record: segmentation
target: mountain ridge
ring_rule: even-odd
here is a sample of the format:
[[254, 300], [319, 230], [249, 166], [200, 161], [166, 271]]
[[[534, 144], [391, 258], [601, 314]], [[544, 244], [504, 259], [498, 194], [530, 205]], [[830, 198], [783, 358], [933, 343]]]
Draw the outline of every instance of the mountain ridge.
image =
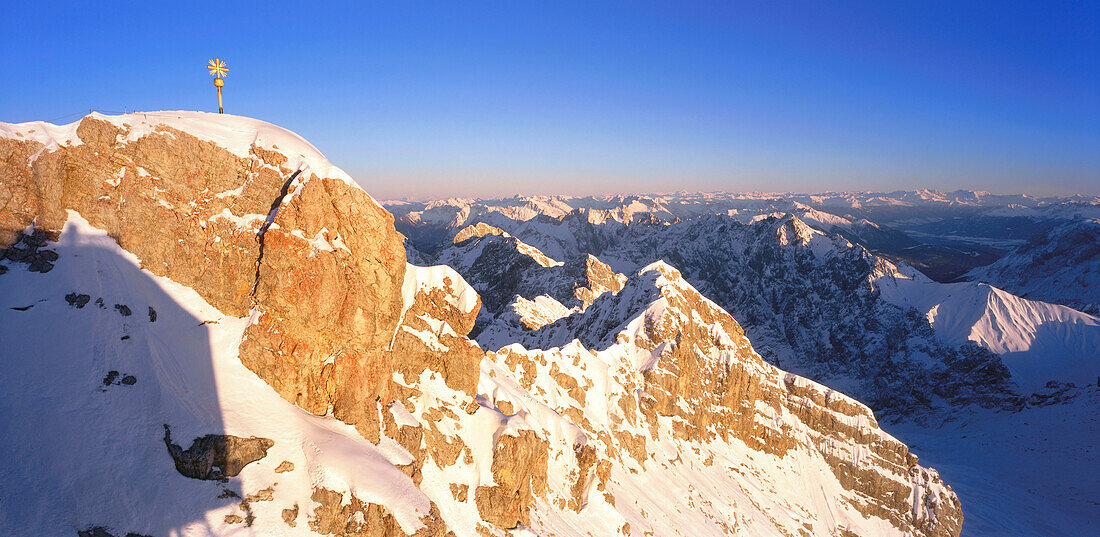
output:
[[[747, 224], [723, 214], [707, 214], [676, 222], [641, 220], [592, 224], [580, 210], [554, 219], [545, 215], [498, 230], [565, 263], [592, 255], [615, 271], [630, 275], [658, 258], [678, 268], [691, 284], [735, 316], [756, 350], [770, 362], [856, 397], [876, 410], [886, 429], [935, 448], [929, 455], [961, 480], [964, 505], [972, 505], [964, 535], [1022, 531], [1045, 535], [1071, 535], [1090, 531], [1090, 508], [1074, 477], [1097, 460], [1088, 447], [1100, 441], [1097, 412], [1085, 403], [1095, 397], [1097, 319], [1065, 307], [1019, 298], [997, 288], [969, 282], [946, 284], [935, 282], [903, 263], [895, 263], [848, 240], [812, 227], [795, 216], [753, 218]], [[570, 328], [550, 340], [545, 330], [573, 319], [575, 329], [585, 329], [584, 313], [563, 308], [527, 306], [545, 320], [535, 326], [516, 322], [509, 311], [481, 320], [486, 328], [474, 336], [490, 350], [519, 340], [538, 347], [561, 345], [570, 339]], [[477, 289], [502, 278], [517, 277], [534, 284], [513, 300], [539, 303], [535, 298], [567, 295], [567, 289], [534, 264], [511, 275], [483, 281], [475, 267], [452, 255], [460, 248], [450, 244], [430, 254], [410, 252], [424, 260], [445, 259]], [[1013, 440], [1013, 432], [994, 430], [997, 423], [1011, 423], [1059, 463], [1044, 473], [1033, 469], [1050, 466], [1028, 458], [1032, 448]], [[1060, 407], [1080, 418], [1080, 427], [1028, 416], [1049, 415]], [[1000, 503], [986, 500], [990, 490], [1007, 490], [1018, 508], [1008, 513]], [[1000, 473], [998, 463], [1025, 469], [1012, 475]], [[1070, 522], [1054, 524], [1054, 513]], [[1075, 505], [1070, 514], [1061, 505]]]
[[[79, 137], [51, 144], [35, 138], [44, 124], [0, 125], [0, 173], [11, 200], [0, 211], [6, 272], [0, 276], [4, 341], [18, 341], [19, 354], [45, 356], [10, 368], [4, 405], [42, 419], [5, 422], [4, 451], [23, 455], [3, 462], [4, 490], [19, 490], [19, 511], [0, 505], [0, 520], [39, 534], [231, 534], [245, 528], [281, 535], [504, 535], [510, 532], [698, 535], [800, 533], [957, 535], [962, 521], [960, 501], [934, 470], [921, 467], [903, 443], [881, 431], [866, 406], [762, 362], [733, 318], [687, 285], [669, 265], [654, 265], [657, 283], [669, 314], [638, 325], [633, 340], [596, 352], [577, 346], [539, 351], [513, 345], [488, 353], [470, 338], [483, 300], [453, 268], [410, 265], [391, 216], [315, 151], [259, 121], [213, 115], [169, 113], [87, 118], [65, 128]], [[571, 271], [561, 279], [586, 310], [616, 300], [623, 280], [594, 259], [558, 264], [547, 257], [539, 269]], [[48, 327], [74, 319], [69, 338], [41, 337]], [[677, 487], [682, 503], [651, 495], [663, 485]], [[501, 240], [517, 251], [519, 243], [491, 232], [475, 240]], [[804, 496], [796, 485], [809, 479], [821, 492]], [[659, 361], [646, 368], [631, 358], [645, 355]], [[75, 460], [77, 480], [60, 469]], [[260, 454], [240, 451], [254, 445], [266, 446]], [[86, 460], [85, 445], [102, 455]], [[49, 404], [58, 393], [68, 405]], [[142, 470], [129, 480], [127, 465]]]

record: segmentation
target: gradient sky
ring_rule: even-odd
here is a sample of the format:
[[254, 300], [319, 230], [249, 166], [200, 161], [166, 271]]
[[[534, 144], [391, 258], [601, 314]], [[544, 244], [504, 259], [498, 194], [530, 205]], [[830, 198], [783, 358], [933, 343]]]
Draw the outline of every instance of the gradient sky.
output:
[[1041, 194], [1100, 193], [1100, 2], [848, 2], [660, 3], [534, 2], [245, 3], [149, 2], [128, 4], [2, 1], [5, 24], [0, 36], [0, 122], [45, 120], [91, 108], [105, 110], [216, 109], [216, 94], [204, 65], [215, 56], [227, 61], [226, 111], [273, 122], [302, 134], [377, 197], [501, 196], [515, 194], [584, 194], [686, 190], [823, 190], [970, 189]]

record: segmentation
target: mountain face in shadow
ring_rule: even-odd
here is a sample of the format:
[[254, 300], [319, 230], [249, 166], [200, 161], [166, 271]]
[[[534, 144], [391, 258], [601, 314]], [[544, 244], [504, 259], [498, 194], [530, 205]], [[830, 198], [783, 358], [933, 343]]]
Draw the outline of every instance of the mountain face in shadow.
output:
[[193, 479], [179, 473], [163, 440], [166, 425], [189, 444], [193, 438], [209, 435], [224, 438], [225, 428], [212, 355], [211, 326], [193, 308], [165, 289], [165, 284], [139, 268], [134, 256], [122, 250], [115, 241], [74, 215], [55, 242], [46, 242], [38, 250], [54, 252], [52, 267], [47, 272], [31, 271], [31, 264], [5, 260], [6, 272], [0, 275], [0, 339], [3, 355], [0, 428], [0, 449], [5, 455], [0, 473], [0, 487], [5, 493], [0, 524], [9, 529], [34, 528], [41, 534], [68, 535], [98, 527], [119, 534], [169, 535], [205, 521], [207, 513], [230, 505], [245, 492], [240, 478], [217, 481]]

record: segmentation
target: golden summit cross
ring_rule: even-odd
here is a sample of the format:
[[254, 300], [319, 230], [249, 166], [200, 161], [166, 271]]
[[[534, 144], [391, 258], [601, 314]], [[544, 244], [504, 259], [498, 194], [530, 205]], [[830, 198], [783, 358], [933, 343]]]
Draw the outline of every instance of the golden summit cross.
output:
[[223, 77], [227, 75], [228, 70], [225, 63], [218, 58], [209, 61], [207, 67], [210, 74], [214, 76], [214, 84], [217, 88], [218, 96], [219, 114], [223, 113], [222, 96], [222, 88], [224, 85]]

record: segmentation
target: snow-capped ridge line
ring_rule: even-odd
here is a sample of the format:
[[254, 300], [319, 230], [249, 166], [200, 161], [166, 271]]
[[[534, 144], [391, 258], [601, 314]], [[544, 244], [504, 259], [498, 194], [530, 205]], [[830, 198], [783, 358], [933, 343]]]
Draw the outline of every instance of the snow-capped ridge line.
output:
[[296, 133], [263, 120], [235, 115], [182, 110], [138, 112], [116, 115], [93, 112], [73, 122], [61, 125], [38, 121], [15, 124], [0, 122], [0, 137], [34, 141], [44, 144], [43, 151], [52, 151], [64, 146], [74, 146], [82, 143], [76, 131], [80, 124], [86, 118], [107, 122], [127, 131], [118, 142], [127, 143], [156, 132], [162, 125], [185, 132], [201, 140], [213, 142], [238, 157], [247, 158], [253, 147], [280, 152], [289, 159], [287, 166], [292, 169], [314, 174], [322, 178], [338, 179], [355, 188], [363, 190], [351, 176], [332, 163], [312, 144]]

